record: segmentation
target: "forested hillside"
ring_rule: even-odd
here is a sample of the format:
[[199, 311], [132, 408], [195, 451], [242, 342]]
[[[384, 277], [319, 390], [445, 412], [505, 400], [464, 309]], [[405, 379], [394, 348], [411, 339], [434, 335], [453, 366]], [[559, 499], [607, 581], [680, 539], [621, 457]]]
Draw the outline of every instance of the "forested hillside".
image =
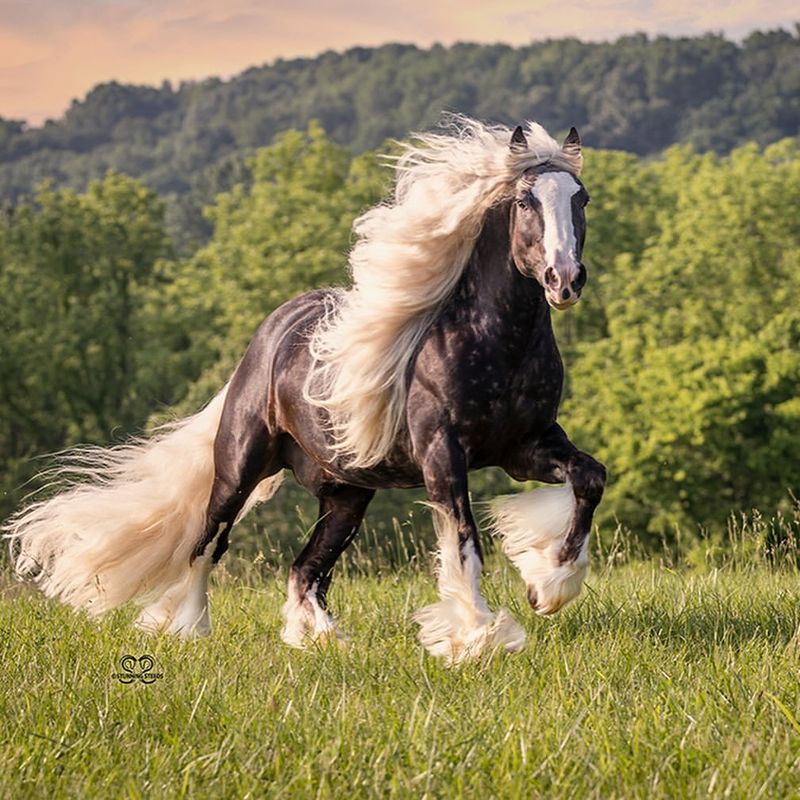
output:
[[45, 177], [79, 190], [111, 168], [141, 179], [167, 201], [168, 228], [184, 251], [211, 233], [200, 212], [217, 192], [231, 188], [244, 174], [243, 156], [271, 143], [278, 132], [291, 128], [302, 129], [317, 118], [332, 139], [355, 153], [377, 147], [386, 137], [403, 137], [408, 131], [433, 126], [445, 109], [506, 123], [534, 118], [555, 132], [577, 124], [587, 144], [651, 156], [674, 142], [723, 153], [748, 140], [764, 145], [797, 133], [800, 125], [800, 38], [796, 32], [776, 31], [749, 35], [740, 45], [713, 34], [698, 38], [628, 36], [611, 43], [584, 43], [574, 39], [552, 40], [521, 47], [460, 44], [423, 50], [411, 45], [388, 45], [275, 63], [248, 70], [229, 81], [216, 80], [157, 88], [111, 84], [99, 85], [58, 120], [30, 130], [20, 121], [0, 119], [0, 198], [15, 202]]

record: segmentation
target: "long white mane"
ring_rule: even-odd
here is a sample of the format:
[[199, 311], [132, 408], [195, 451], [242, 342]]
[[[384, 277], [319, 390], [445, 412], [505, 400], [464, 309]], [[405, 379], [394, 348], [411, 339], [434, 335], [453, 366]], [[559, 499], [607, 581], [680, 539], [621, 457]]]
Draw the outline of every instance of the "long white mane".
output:
[[448, 133], [424, 133], [403, 144], [403, 153], [395, 160], [396, 182], [393, 199], [373, 207], [354, 221], [353, 229], [357, 239], [348, 258], [353, 286], [340, 291], [311, 337], [310, 348], [315, 361], [304, 388], [305, 400], [328, 411], [336, 451], [352, 467], [370, 467], [381, 461], [387, 454], [402, 425], [405, 413], [408, 365], [423, 334], [462, 276], [488, 208], [513, 194], [516, 183], [527, 168], [549, 162], [578, 174], [581, 157], [563, 148], [537, 123], [529, 122], [526, 127], [527, 148], [509, 148], [512, 132], [504, 126], [491, 126], [459, 115], [449, 119]]

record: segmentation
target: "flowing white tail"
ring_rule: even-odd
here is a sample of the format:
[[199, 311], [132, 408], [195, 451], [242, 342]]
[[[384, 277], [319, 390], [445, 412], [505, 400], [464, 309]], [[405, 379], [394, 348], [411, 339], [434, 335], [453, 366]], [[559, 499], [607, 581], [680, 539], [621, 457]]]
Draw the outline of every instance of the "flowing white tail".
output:
[[[198, 414], [160, 428], [152, 436], [111, 448], [88, 447], [69, 451], [54, 474], [58, 482], [67, 481], [67, 487], [53, 497], [33, 503], [22, 509], [3, 526], [4, 537], [10, 541], [16, 574], [33, 580], [46, 595], [97, 616], [133, 600], [141, 605], [154, 604], [140, 616], [139, 624], [146, 628], [196, 634], [210, 630], [205, 595], [206, 579], [211, 566], [208, 558], [198, 559], [190, 569], [191, 553], [203, 535], [206, 510], [215, 475], [213, 448], [227, 390], [227, 386]], [[264, 499], [276, 489], [281, 476], [274, 476], [267, 486], [258, 487], [253, 500]]]

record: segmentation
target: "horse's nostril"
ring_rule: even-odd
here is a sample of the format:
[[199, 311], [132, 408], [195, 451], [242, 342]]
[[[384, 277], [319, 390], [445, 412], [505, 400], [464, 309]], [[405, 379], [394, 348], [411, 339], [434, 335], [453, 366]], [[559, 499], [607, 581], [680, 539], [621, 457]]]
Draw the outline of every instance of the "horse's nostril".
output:
[[562, 300], [566, 301], [567, 300], [569, 299], [570, 295], [570, 290], [566, 288], [562, 290]]
[[527, 590], [527, 597], [529, 604], [533, 610], [536, 610], [538, 602], [538, 598], [536, 590], [534, 586], [529, 586]]
[[557, 282], [557, 273], [553, 267], [547, 267], [544, 274], [545, 283], [549, 286], [554, 286]]
[[573, 290], [577, 295], [586, 283], [587, 275], [586, 270], [583, 264], [579, 264], [579, 270], [578, 275], [571, 285]]

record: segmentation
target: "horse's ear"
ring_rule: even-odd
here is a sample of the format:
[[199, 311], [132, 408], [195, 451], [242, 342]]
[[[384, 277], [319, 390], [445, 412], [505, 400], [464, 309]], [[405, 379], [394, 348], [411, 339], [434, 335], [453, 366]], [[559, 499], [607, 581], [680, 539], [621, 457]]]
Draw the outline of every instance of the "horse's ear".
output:
[[512, 134], [509, 146], [511, 151], [514, 153], [522, 153], [527, 152], [528, 146], [527, 141], [522, 126], [518, 125]]
[[571, 159], [575, 160], [578, 166], [578, 172], [582, 166], [582, 153], [580, 136], [576, 128], [572, 126], [562, 145], [562, 151]]
[[576, 128], [572, 126], [564, 141], [562, 149], [567, 152], [580, 152], [581, 148], [581, 141], [580, 136]]

